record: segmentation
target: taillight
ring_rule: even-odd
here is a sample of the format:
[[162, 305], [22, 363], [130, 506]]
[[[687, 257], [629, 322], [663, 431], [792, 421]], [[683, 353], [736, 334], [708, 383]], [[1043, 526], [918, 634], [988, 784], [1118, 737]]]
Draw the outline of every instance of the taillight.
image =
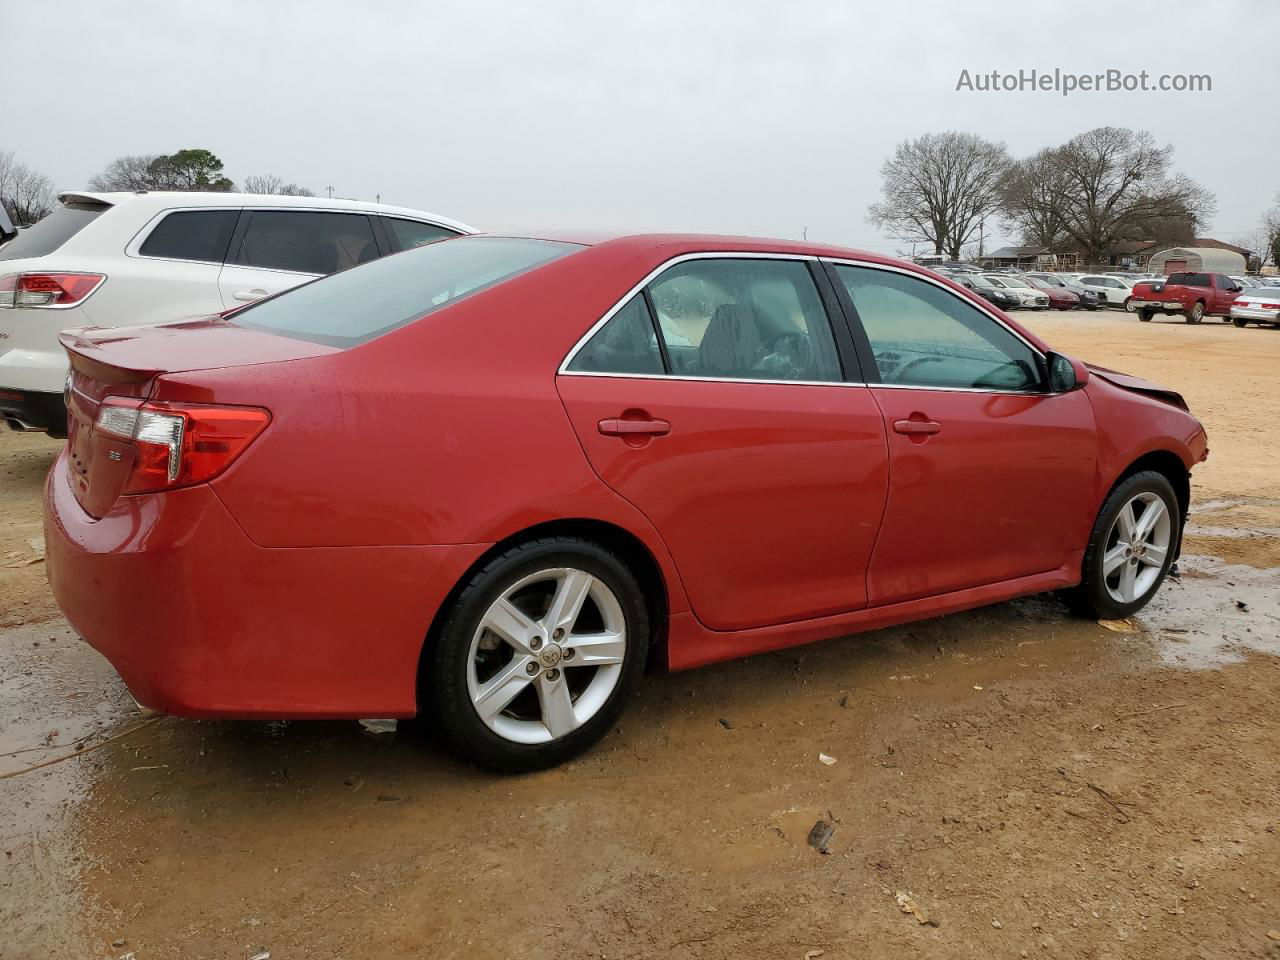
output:
[[106, 279], [105, 275], [95, 273], [63, 272], [43, 272], [10, 274], [0, 277], [0, 308], [43, 308], [54, 309], [70, 307], [81, 303], [95, 291]]
[[262, 408], [143, 401], [108, 397], [100, 406], [94, 430], [131, 442], [137, 451], [130, 475], [122, 490], [123, 494], [146, 493], [178, 488], [208, 481], [227, 468], [268, 424], [271, 415]]
[[1248, 307], [1249, 305], [1248, 301], [1241, 299], [1237, 299], [1233, 302], [1232, 306], [1237, 307]]

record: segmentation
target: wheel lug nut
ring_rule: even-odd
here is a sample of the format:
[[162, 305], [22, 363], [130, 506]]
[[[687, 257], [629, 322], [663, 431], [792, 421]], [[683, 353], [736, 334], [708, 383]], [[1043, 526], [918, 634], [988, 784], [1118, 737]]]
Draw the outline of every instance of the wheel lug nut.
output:
[[548, 681], [554, 681], [558, 680], [561, 672], [557, 669], [552, 669], [547, 672], [546, 677]]
[[560, 640], [564, 635], [564, 630], [561, 628], [556, 628], [553, 633], [553, 639]]
[[538, 671], [539, 667], [536, 662], [531, 662], [527, 664], [526, 671], [529, 675], [536, 675]]
[[543, 640], [539, 637], [534, 637], [530, 642], [531, 649], [536, 650], [540, 649], [543, 644]]
[[566, 661], [572, 660], [576, 656], [576, 651], [572, 648], [565, 648], [563, 652], [563, 659]]

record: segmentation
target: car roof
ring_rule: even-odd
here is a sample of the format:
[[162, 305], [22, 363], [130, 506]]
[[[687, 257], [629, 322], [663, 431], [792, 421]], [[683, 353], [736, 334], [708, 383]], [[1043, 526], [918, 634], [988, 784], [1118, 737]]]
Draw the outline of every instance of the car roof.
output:
[[844, 246], [777, 238], [701, 233], [630, 233], [621, 231], [577, 230], [562, 228], [535, 228], [486, 231], [487, 236], [544, 240], [590, 246], [608, 246], [615, 249], [630, 248], [637, 252], [668, 251], [673, 257], [685, 253], [719, 253], [778, 254], [786, 256], [852, 259], [899, 267], [928, 276], [940, 276], [936, 270], [896, 257]]
[[279, 195], [216, 192], [155, 191], [118, 192], [64, 191], [57, 196], [62, 203], [89, 202], [157, 211], [185, 207], [232, 207], [259, 206], [372, 213], [426, 220], [470, 234], [478, 233], [477, 229], [460, 221], [423, 210], [367, 201]]

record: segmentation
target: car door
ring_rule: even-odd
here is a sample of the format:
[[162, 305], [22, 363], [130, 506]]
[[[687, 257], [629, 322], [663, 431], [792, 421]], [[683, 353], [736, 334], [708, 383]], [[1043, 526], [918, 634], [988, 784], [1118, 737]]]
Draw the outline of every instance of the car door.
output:
[[1216, 278], [1212, 311], [1217, 314], [1227, 315], [1238, 291], [1243, 290], [1243, 286], [1237, 285], [1235, 281], [1225, 275], [1215, 275]]
[[878, 407], [858, 374], [847, 325], [831, 326], [832, 292], [814, 259], [728, 255], [678, 257], [614, 309], [565, 361], [558, 378], [559, 393], [596, 474], [647, 516], [669, 548], [697, 619], [714, 630], [735, 630], [806, 619], [865, 607], [866, 571], [887, 494], [886, 438]]
[[280, 208], [246, 210], [233, 238], [217, 283], [223, 299], [229, 308], [292, 288], [311, 279], [378, 258], [382, 254], [369, 215], [357, 213]]
[[111, 272], [111, 284], [95, 302], [94, 322], [137, 324], [161, 322], [221, 312], [226, 308], [217, 285], [223, 262], [241, 213], [237, 207], [168, 210], [157, 215], [128, 245], [124, 262]]
[[1083, 391], [1052, 395], [1042, 390], [1041, 355], [1008, 325], [942, 285], [918, 274], [870, 264], [831, 262], [830, 269], [864, 354], [874, 361], [863, 365], [885, 420], [890, 458], [891, 485], [881, 530], [868, 571], [868, 598], [873, 606], [905, 601], [1050, 571], [1079, 560], [1091, 524], [1096, 463], [1096, 435], [1091, 405]]

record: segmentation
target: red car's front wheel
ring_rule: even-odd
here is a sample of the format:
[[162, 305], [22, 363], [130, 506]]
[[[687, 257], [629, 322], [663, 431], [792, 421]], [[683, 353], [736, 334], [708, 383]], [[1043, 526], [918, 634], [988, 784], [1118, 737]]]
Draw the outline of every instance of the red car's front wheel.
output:
[[1072, 594], [1073, 605], [1082, 613], [1097, 618], [1110, 619], [1127, 617], [1144, 607], [1156, 593], [1172, 565], [1181, 529], [1180, 507], [1169, 478], [1155, 471], [1142, 471], [1122, 480], [1107, 498], [1094, 525], [1084, 560], [1082, 581]]

